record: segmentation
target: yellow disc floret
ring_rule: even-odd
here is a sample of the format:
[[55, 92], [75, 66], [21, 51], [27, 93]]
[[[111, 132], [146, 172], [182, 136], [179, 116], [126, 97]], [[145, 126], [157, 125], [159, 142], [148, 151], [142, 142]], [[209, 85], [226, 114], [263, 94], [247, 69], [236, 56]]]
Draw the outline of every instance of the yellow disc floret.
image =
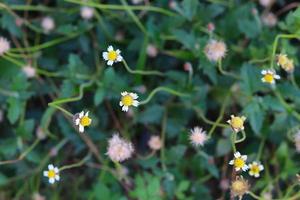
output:
[[277, 64], [282, 66], [285, 65], [288, 61], [287, 55], [285, 54], [279, 54], [277, 57]]
[[132, 105], [134, 100], [132, 96], [128, 94], [128, 95], [123, 96], [121, 100], [123, 104], [123, 105], [127, 106], [131, 106]]
[[80, 124], [83, 126], [89, 126], [91, 123], [91, 119], [87, 116], [83, 116], [80, 120]]
[[235, 117], [231, 119], [231, 123], [232, 127], [238, 129], [242, 127], [243, 127], [243, 123], [244, 123], [243, 119], [239, 117]]
[[240, 158], [236, 158], [234, 161], [234, 166], [237, 168], [243, 168], [245, 164], [245, 161], [244, 160]]
[[116, 60], [118, 55], [116, 51], [109, 51], [108, 54], [108, 60], [115, 61]]
[[56, 175], [55, 171], [53, 170], [49, 170], [48, 173], [48, 178], [54, 178]]
[[264, 78], [265, 82], [272, 83], [274, 82], [274, 78], [273, 74], [266, 73], [268, 74], [264, 75]]

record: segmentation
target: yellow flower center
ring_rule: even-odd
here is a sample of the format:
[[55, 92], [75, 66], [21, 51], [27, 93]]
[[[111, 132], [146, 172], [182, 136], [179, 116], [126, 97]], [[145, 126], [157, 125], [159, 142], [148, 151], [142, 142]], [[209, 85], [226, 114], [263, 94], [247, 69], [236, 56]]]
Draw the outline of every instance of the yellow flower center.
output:
[[133, 100], [132, 96], [128, 95], [124, 95], [126, 96], [123, 96], [121, 100], [123, 104], [123, 105], [127, 106], [131, 106], [133, 104], [134, 98]]
[[49, 170], [48, 173], [48, 178], [54, 178], [56, 174], [54, 170]]
[[244, 160], [240, 158], [236, 158], [234, 161], [234, 166], [237, 168], [241, 168], [245, 165], [245, 161]]
[[272, 74], [268, 74], [268, 73], [264, 76], [264, 80], [269, 83], [272, 83], [274, 80], [274, 76]]
[[243, 123], [244, 123], [243, 119], [239, 117], [233, 117], [231, 120], [231, 126], [236, 129], [239, 129], [243, 127]]
[[115, 51], [112, 51], [108, 52], [108, 60], [112, 60], [113, 61], [117, 59], [117, 52]]
[[260, 171], [258, 166], [256, 165], [252, 165], [251, 169], [249, 170], [254, 174], [259, 174]]
[[89, 126], [91, 123], [91, 119], [87, 116], [83, 116], [80, 120], [80, 124], [83, 126]]
[[288, 59], [286, 55], [279, 55], [278, 58], [278, 63], [281, 65], [285, 65], [288, 61]]

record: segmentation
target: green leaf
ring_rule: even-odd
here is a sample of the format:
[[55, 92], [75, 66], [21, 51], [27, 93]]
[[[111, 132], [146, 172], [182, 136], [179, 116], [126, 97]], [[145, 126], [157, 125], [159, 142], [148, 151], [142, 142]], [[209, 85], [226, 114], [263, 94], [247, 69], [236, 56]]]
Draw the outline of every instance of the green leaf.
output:
[[8, 112], [7, 116], [11, 124], [14, 124], [19, 118], [21, 114], [23, 106], [24, 106], [24, 102], [23, 104], [19, 99], [12, 97], [11, 96], [8, 100]]
[[228, 139], [219, 139], [217, 143], [216, 150], [216, 155], [219, 156], [223, 156], [229, 153], [231, 149], [231, 141]]
[[94, 102], [95, 106], [97, 106], [102, 103], [103, 99], [104, 101], [105, 93], [105, 89], [100, 87], [96, 90], [94, 97]]
[[244, 108], [243, 112], [249, 121], [252, 129], [253, 130], [255, 134], [259, 135], [262, 133], [260, 133], [263, 123], [265, 116], [265, 112], [260, 105], [257, 98], [255, 98]]

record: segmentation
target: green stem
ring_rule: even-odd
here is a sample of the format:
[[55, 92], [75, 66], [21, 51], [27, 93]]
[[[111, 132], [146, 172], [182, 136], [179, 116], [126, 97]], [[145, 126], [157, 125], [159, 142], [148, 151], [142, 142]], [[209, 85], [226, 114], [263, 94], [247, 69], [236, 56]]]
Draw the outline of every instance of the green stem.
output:
[[222, 60], [220, 60], [222, 59], [218, 60], [218, 68], [221, 73], [221, 74], [232, 77], [236, 79], [241, 79], [239, 76], [233, 73], [225, 71], [224, 69], [223, 71], [222, 64]]
[[241, 139], [235, 140], [235, 144], [242, 142], [246, 139], [246, 134], [244, 130], [240, 132], [242, 132], [242, 138]]
[[164, 91], [171, 94], [182, 97], [187, 97], [190, 95], [183, 93], [179, 92], [169, 88], [165, 87], [158, 87], [154, 89], [145, 100], [140, 102], [139, 105], [144, 105], [148, 103], [154, 96], [157, 93], [161, 91]]
[[59, 168], [59, 172], [63, 171], [64, 170], [74, 168], [79, 167], [81, 166], [89, 160], [91, 156], [91, 153], [88, 153], [82, 160], [76, 163], [68, 165], [62, 166], [63, 167]]
[[248, 191], [248, 194], [251, 196], [255, 199], [259, 200], [263, 200], [263, 198], [262, 198], [250, 191]]
[[140, 10], [156, 12], [170, 16], [174, 16], [177, 15], [177, 14], [164, 9], [159, 7], [147, 6], [130, 6], [118, 5], [108, 4], [104, 4], [89, 2], [74, 0], [64, 0], [67, 2], [74, 3], [78, 4], [92, 7], [104, 10], [132, 10], [132, 11], [136, 10]]
[[228, 128], [231, 126], [226, 124], [221, 123], [217, 123], [206, 118], [202, 112], [199, 108], [194, 107], [193, 109], [196, 111], [198, 117], [199, 117], [206, 123], [211, 125], [215, 125], [216, 123], [216, 126], [224, 128]]
[[127, 62], [123, 59], [123, 61], [122, 61], [124, 65], [124, 66], [129, 73], [136, 74], [147, 75], [151, 75], [164, 76], [164, 73], [157, 71], [149, 71], [137, 70], [133, 70], [128, 66]]
[[236, 152], [236, 148], [235, 144], [236, 138], [236, 133], [234, 130], [231, 135], [231, 141], [232, 147], [234, 154]]

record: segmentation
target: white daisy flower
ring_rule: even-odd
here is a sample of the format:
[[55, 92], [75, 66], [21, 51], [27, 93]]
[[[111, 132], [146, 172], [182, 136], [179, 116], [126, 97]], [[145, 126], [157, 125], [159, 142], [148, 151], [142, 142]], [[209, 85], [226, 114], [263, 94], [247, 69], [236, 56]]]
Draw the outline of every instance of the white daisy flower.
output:
[[253, 162], [247, 166], [249, 166], [249, 175], [251, 176], [255, 176], [253, 177], [258, 178], [260, 176], [260, 172], [263, 170], [264, 170], [263, 164], [262, 166], [260, 163], [253, 161], [255, 162]]
[[242, 169], [244, 171], [245, 171], [249, 168], [246, 163], [247, 157], [247, 155], [241, 155], [240, 152], [235, 152], [234, 155], [234, 159], [229, 162], [229, 164], [234, 166], [236, 171], [238, 171]]
[[261, 73], [263, 75], [262, 82], [265, 82], [271, 84], [275, 84], [275, 80], [278, 79], [280, 79], [280, 76], [276, 74], [276, 72], [274, 70], [270, 69], [268, 70], [262, 70]]
[[78, 112], [75, 116], [75, 125], [79, 127], [79, 132], [83, 133], [84, 131], [84, 127], [89, 126], [91, 124], [92, 120], [88, 115], [89, 114], [88, 110], [85, 114], [84, 111], [80, 112], [78, 115]]
[[139, 104], [140, 103], [136, 100], [138, 97], [139, 96], [135, 93], [129, 93], [125, 91], [121, 93], [122, 97], [121, 96], [121, 100], [119, 104], [122, 108], [122, 111], [127, 112], [130, 106], [135, 106], [136, 108]]
[[107, 61], [107, 65], [113, 66], [112, 65], [117, 62], [121, 62], [123, 59], [124, 58], [120, 55], [121, 51], [119, 49], [115, 50], [114, 50], [112, 46], [110, 45], [107, 50], [107, 52], [103, 52], [102, 55], [104, 60]]
[[59, 169], [52, 164], [49, 164], [48, 167], [48, 171], [43, 171], [43, 175], [46, 177], [48, 177], [50, 185], [51, 184], [55, 183], [55, 181], [59, 181], [60, 179], [59, 173]]

